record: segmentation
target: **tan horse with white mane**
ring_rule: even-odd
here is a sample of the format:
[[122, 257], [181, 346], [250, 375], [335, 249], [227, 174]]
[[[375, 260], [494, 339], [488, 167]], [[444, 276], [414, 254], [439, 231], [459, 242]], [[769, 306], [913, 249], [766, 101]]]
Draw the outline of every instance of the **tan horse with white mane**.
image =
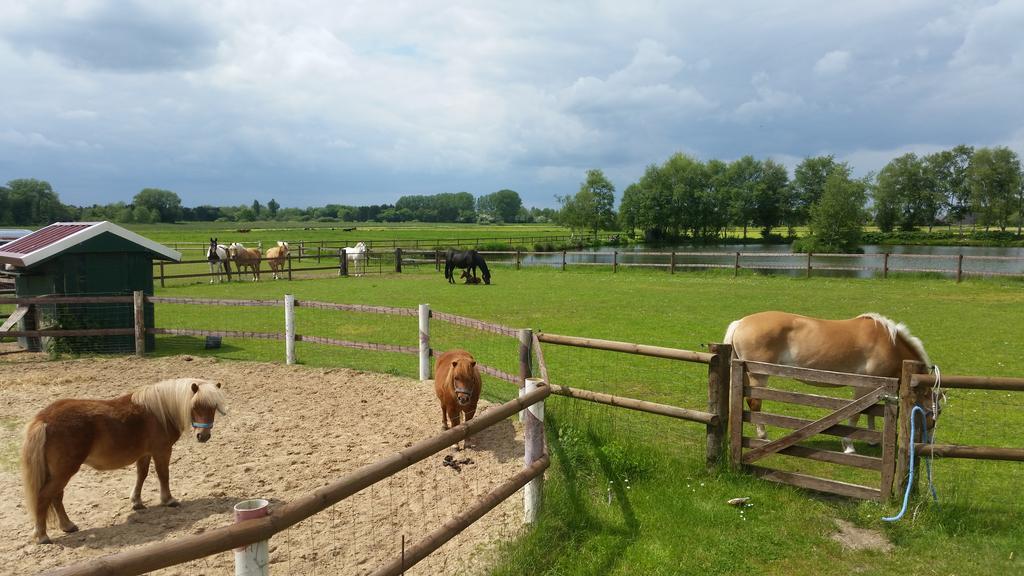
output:
[[219, 383], [193, 378], [180, 378], [159, 382], [110, 400], [63, 399], [53, 402], [38, 413], [27, 425], [21, 455], [21, 465], [26, 508], [35, 521], [34, 537], [37, 543], [50, 543], [47, 533], [47, 517], [57, 519], [64, 532], [74, 532], [79, 529], [69, 518], [63, 505], [65, 486], [84, 463], [97, 470], [111, 470], [137, 464], [136, 482], [131, 497], [132, 509], [143, 509], [141, 490], [152, 460], [159, 480], [162, 506], [178, 506], [178, 501], [172, 497], [169, 487], [169, 466], [173, 444], [188, 430], [194, 430], [199, 443], [210, 439], [216, 411], [225, 414], [225, 397]]
[[240, 243], [236, 243], [229, 244], [229, 254], [231, 259], [235, 262], [239, 277], [241, 280], [242, 270], [244, 267], [248, 267], [252, 275], [252, 281], [259, 281], [260, 271], [260, 266], [262, 258], [262, 253], [260, 248], [246, 248]]
[[[921, 341], [910, 334], [906, 326], [874, 313], [866, 313], [851, 319], [839, 320], [818, 319], [784, 312], [769, 311], [752, 314], [730, 324], [725, 335], [724, 342], [732, 345], [735, 356], [740, 359], [823, 370], [895, 378], [901, 377], [903, 360], [916, 360], [932, 367]], [[748, 374], [748, 384], [754, 387], [767, 385], [768, 375]], [[761, 399], [747, 399], [751, 412], [761, 411]], [[844, 452], [853, 453], [854, 449], [851, 440], [843, 438]], [[758, 438], [766, 439], [767, 435], [763, 424], [756, 424]], [[855, 426], [858, 416], [851, 417], [851, 424]], [[929, 428], [935, 423], [929, 415]], [[930, 389], [926, 401], [931, 404]], [[869, 428], [874, 424], [869, 415]], [[830, 386], [826, 384], [811, 383], [816, 385]]]
[[289, 249], [288, 242], [278, 241], [276, 246], [267, 250], [265, 257], [271, 269], [274, 280], [279, 279], [279, 272], [283, 273]]

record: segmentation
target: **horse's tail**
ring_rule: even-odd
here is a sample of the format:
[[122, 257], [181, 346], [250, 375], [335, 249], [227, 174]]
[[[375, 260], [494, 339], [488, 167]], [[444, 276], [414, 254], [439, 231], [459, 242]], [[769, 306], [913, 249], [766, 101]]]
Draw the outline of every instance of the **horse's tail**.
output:
[[740, 320], [737, 320], [730, 323], [723, 339], [724, 344], [732, 345], [735, 331], [738, 327], [740, 323]]
[[[21, 454], [21, 469], [25, 502], [29, 514], [34, 518], [36, 513], [40, 491], [47, 478], [47, 467], [45, 454], [46, 432], [46, 423], [35, 418], [25, 427], [24, 438]], [[56, 514], [51, 505], [46, 514], [51, 520], [56, 518]]]

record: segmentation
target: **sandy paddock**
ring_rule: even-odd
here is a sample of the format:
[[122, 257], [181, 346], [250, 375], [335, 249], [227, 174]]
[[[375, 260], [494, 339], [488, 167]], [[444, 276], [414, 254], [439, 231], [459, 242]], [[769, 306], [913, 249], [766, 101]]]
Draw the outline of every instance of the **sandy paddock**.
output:
[[[198, 534], [231, 522], [231, 507], [240, 500], [260, 496], [278, 504], [305, 494], [360, 467], [440, 431], [440, 411], [432, 388], [413, 379], [342, 369], [322, 369], [182, 356], [159, 359], [120, 357], [49, 361], [40, 354], [0, 355], [0, 559], [0, 573], [26, 574], [184, 535]], [[31, 543], [31, 522], [23, 506], [18, 460], [22, 426], [47, 403], [62, 397], [111, 398], [141, 384], [185, 375], [222, 381], [228, 394], [229, 416], [218, 418], [211, 441], [203, 445], [186, 435], [175, 446], [170, 470], [172, 492], [182, 503], [181, 508], [160, 508], [158, 483], [152, 471], [144, 487], [145, 510], [132, 512], [128, 497], [135, 478], [134, 467], [99, 473], [85, 466], [70, 482], [64, 499], [69, 514], [82, 530], [69, 535], [52, 526], [53, 545]], [[509, 418], [476, 437], [476, 447], [459, 452], [444, 451], [271, 539], [272, 574], [364, 574], [400, 554], [402, 535], [409, 546], [522, 468], [522, 439], [518, 424]], [[489, 561], [494, 542], [517, 535], [522, 523], [522, 497], [517, 493], [408, 573], [481, 572]], [[158, 572], [162, 574], [231, 574], [231, 552]], [[441, 464], [445, 454], [473, 460], [459, 471]]]

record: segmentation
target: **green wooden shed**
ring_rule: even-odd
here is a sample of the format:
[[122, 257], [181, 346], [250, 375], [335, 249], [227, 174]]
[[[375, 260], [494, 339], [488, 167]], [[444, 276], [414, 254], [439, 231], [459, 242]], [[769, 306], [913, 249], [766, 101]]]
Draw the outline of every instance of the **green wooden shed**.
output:
[[[37, 297], [46, 295], [93, 296], [129, 295], [140, 290], [147, 295], [153, 295], [153, 259], [180, 261], [180, 253], [110, 222], [88, 222], [54, 223], [0, 247], [0, 261], [15, 278], [16, 297]], [[131, 303], [101, 306], [67, 305], [49, 305], [33, 318], [26, 317], [22, 329], [28, 329], [39, 317], [48, 317], [50, 326], [68, 329], [99, 328], [129, 328], [133, 326], [133, 313]], [[97, 351], [108, 352], [129, 352], [134, 350], [134, 336], [107, 336]], [[153, 306], [147, 302], [145, 310], [146, 328], [154, 327]], [[152, 334], [146, 336], [146, 351], [152, 350], [156, 343]], [[30, 339], [21, 342], [30, 349], [40, 349]]]

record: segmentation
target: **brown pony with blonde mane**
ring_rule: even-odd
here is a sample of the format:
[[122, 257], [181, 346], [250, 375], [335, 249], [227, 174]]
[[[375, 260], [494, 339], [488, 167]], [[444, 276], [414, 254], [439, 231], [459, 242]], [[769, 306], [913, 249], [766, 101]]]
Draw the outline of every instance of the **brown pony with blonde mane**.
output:
[[260, 266], [262, 258], [262, 253], [260, 248], [246, 248], [240, 243], [235, 242], [229, 246], [229, 254], [231, 259], [235, 262], [239, 277], [241, 280], [242, 268], [248, 267], [252, 275], [252, 281], [259, 281], [260, 271]]
[[279, 272], [283, 272], [289, 248], [287, 242], [278, 241], [276, 246], [267, 250], [265, 257], [271, 269], [274, 280], [279, 279]]
[[[735, 356], [740, 359], [814, 369], [895, 378], [901, 377], [903, 360], [921, 361], [930, 368], [931, 363], [920, 339], [912, 336], [906, 326], [875, 313], [862, 314], [852, 319], [828, 320], [775, 311], [752, 314], [730, 324], [723, 341], [732, 345]], [[746, 384], [755, 387], [767, 385], [768, 375], [748, 374]], [[762, 400], [748, 397], [747, 401], [751, 412], [760, 411]], [[851, 439], [843, 438], [844, 452], [851, 453], [855, 452]], [[763, 424], [756, 424], [758, 438], [765, 439], [767, 435]], [[928, 414], [928, 429], [934, 425], [934, 414]], [[926, 394], [926, 403], [932, 404], [930, 388]], [[850, 421], [854, 427], [860, 415], [854, 415]], [[869, 416], [869, 428], [873, 427], [873, 417]], [[863, 395], [868, 389], [856, 389]], [[812, 382], [819, 386], [831, 386]]]
[[49, 543], [47, 519], [57, 520], [62, 531], [74, 532], [79, 529], [69, 518], [63, 506], [64, 488], [84, 463], [98, 470], [113, 470], [135, 463], [137, 468], [136, 482], [131, 497], [133, 510], [144, 509], [140, 490], [153, 460], [160, 485], [162, 506], [178, 506], [178, 501], [172, 497], [169, 487], [169, 465], [172, 446], [187, 429], [195, 430], [198, 442], [206, 442], [210, 438], [216, 412], [225, 413], [225, 397], [220, 384], [190, 377], [162, 381], [110, 400], [63, 399], [53, 402], [38, 413], [26, 427], [21, 456], [21, 468], [26, 506], [35, 523], [34, 539], [39, 543]]
[[435, 366], [435, 392], [441, 404], [443, 430], [459, 425], [461, 414], [465, 413], [467, 423], [475, 414], [481, 390], [481, 379], [474, 357], [465, 350], [457, 349], [445, 352], [437, 360]]

